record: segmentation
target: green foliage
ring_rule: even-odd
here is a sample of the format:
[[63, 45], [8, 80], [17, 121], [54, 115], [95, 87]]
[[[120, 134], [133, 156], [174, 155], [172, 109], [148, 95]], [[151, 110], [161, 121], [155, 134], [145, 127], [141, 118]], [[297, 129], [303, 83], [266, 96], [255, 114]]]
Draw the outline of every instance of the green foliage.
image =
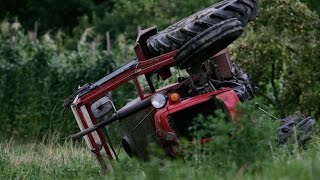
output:
[[213, 115], [208, 116], [204, 117], [201, 113], [193, 120], [193, 124], [189, 129], [195, 139], [199, 139], [203, 138], [214, 137], [218, 135], [225, 134], [229, 134], [234, 130], [233, 128], [235, 127], [234, 124], [227, 122], [226, 121], [225, 113], [221, 110], [216, 110]]
[[[23, 34], [21, 30], [17, 29], [13, 29], [13, 24], [9, 24], [4, 21], [0, 35], [0, 70], [0, 116], [2, 123], [0, 130], [2, 138], [17, 136], [20, 138], [42, 136], [56, 130], [61, 131], [66, 133], [71, 130], [75, 131], [76, 125], [72, 117], [64, 114], [62, 106], [64, 99], [71, 95], [77, 86], [97, 80], [113, 69], [114, 63], [111, 55], [106, 55], [104, 51], [93, 50], [92, 44], [84, 42], [80, 44], [78, 51], [65, 51], [60, 49], [58, 41], [47, 35], [39, 40], [35, 40]], [[9, 32], [2, 30], [9, 26]]]
[[306, 3], [309, 7], [310, 9], [315, 10], [320, 16], [320, 1], [316, 0], [302, 0], [300, 1]]
[[10, 21], [17, 17], [22, 23], [24, 27], [28, 30], [34, 29], [35, 23], [37, 20], [38, 24], [38, 33], [43, 34], [50, 30], [55, 30], [61, 28], [68, 32], [68, 35], [71, 35], [73, 28], [78, 25], [79, 21], [78, 20], [81, 16], [88, 15], [92, 20], [93, 12], [101, 14], [105, 11], [111, 9], [113, 4], [113, 0], [104, 1], [94, 0], [70, 0], [66, 1], [62, 0], [44, 0], [40, 1], [30, 0], [20, 0], [16, 1], [6, 0], [2, 0], [0, 4], [0, 19], [8, 17]]
[[[141, 25], [145, 27], [152, 25], [156, 25], [162, 28], [176, 21], [185, 16], [196, 12], [198, 9], [206, 7], [219, 0], [208, 0], [202, 1], [182, 0], [178, 1], [158, 0], [121, 0], [117, 1], [113, 0], [78, 0], [71, 0], [67, 1], [59, 0], [41, 0], [43, 1], [27, 0], [14, 1], [8, 0], [2, 0], [0, 7], [0, 20], [7, 17], [11, 21], [17, 17], [22, 22], [24, 27], [29, 30], [34, 29], [35, 22], [38, 21], [40, 34], [43, 34], [50, 30], [64, 29], [68, 35], [73, 35], [72, 30], [82, 23], [82, 18], [87, 18], [87, 21], [92, 25], [96, 25], [103, 32], [109, 29], [114, 32], [130, 32], [133, 36], [137, 25]], [[320, 13], [320, 4], [318, 0], [301, 0], [308, 4], [310, 8]]]
[[188, 162], [195, 166], [200, 165], [208, 161], [211, 162], [209, 166], [219, 169], [221, 175], [233, 169], [229, 169], [233, 167], [237, 169], [243, 167], [252, 171], [257, 171], [256, 167], [258, 162], [260, 164], [273, 156], [274, 151], [273, 149], [278, 147], [277, 142], [277, 129], [278, 123], [272, 120], [267, 116], [256, 109], [255, 101], [252, 101], [241, 106], [238, 110], [238, 112], [243, 115], [234, 123], [224, 117], [224, 113], [221, 111], [217, 111], [214, 116], [209, 116], [205, 118], [200, 116], [196, 118], [191, 129], [197, 139], [204, 137], [213, 137], [211, 142], [202, 146], [195, 146], [189, 147], [190, 151], [187, 151]]
[[320, 98], [320, 94], [319, 90], [320, 86], [319, 80], [320, 74], [318, 70], [320, 53], [319, 49], [320, 45], [320, 35], [319, 31], [320, 27], [320, 23], [319, 16], [297, 0], [283, 0], [271, 1], [263, 0], [261, 3], [261, 16], [251, 26], [247, 28], [245, 35], [232, 47], [232, 51], [235, 58], [246, 70], [260, 89], [260, 91], [268, 102], [274, 104], [279, 111], [282, 117], [295, 111], [313, 115], [319, 114], [320, 110], [320, 103], [315, 100]]
[[176, 1], [164, 0], [137, 0], [135, 1], [121, 0], [116, 1], [112, 10], [107, 12], [104, 16], [100, 17], [98, 16], [93, 20], [93, 24], [98, 32], [103, 33], [107, 31], [111, 31], [111, 34], [116, 34], [123, 33], [131, 39], [135, 39], [137, 31], [137, 27], [141, 25], [142, 29], [154, 26], [157, 26], [159, 30], [163, 29], [173, 23], [178, 21], [183, 18], [196, 12], [200, 9], [202, 9], [211, 5], [218, 0], [193, 1], [193, 0]]

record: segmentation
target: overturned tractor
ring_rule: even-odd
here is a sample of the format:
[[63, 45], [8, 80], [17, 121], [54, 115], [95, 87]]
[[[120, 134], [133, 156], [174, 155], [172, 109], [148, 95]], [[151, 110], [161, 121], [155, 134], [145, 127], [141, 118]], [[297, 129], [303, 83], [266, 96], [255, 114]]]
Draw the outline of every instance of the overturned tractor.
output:
[[[248, 22], [253, 21], [259, 14], [257, 0], [225, 0], [184, 19], [162, 31], [157, 32], [156, 28], [151, 28], [141, 31], [137, 38], [135, 50], [138, 59], [135, 59], [94, 83], [88, 84], [79, 89], [64, 104], [71, 107], [81, 132], [71, 136], [74, 139], [84, 138], [88, 146], [103, 169], [112, 170], [111, 160], [118, 158], [110, 138], [109, 129], [104, 127], [117, 121], [119, 124], [121, 145], [129, 156], [134, 156], [144, 159], [148, 159], [148, 144], [155, 143], [161, 147], [168, 156], [175, 156], [180, 153], [177, 151], [181, 138], [192, 139], [191, 135], [188, 129], [191, 125], [193, 119], [199, 114], [206, 116], [212, 114], [218, 109], [222, 109], [231, 121], [236, 121], [237, 117], [236, 107], [240, 102], [254, 98], [254, 88], [247, 74], [231, 60], [227, 47], [230, 44], [240, 36]], [[304, 132], [310, 132], [315, 123], [314, 119], [301, 117], [290, 117], [281, 120], [282, 124], [279, 130], [280, 143], [286, 143], [288, 139], [293, 133], [295, 127]], [[139, 96], [121, 108], [116, 107], [109, 94], [127, 82], [133, 82]], [[160, 77], [164, 80], [174, 77], [171, 84], [163, 86], [156, 81], [160, 79], [154, 77]], [[186, 70], [185, 76], [180, 75], [172, 76], [173, 71], [178, 72], [173, 67]], [[201, 139], [200, 142], [205, 142], [209, 139]]]

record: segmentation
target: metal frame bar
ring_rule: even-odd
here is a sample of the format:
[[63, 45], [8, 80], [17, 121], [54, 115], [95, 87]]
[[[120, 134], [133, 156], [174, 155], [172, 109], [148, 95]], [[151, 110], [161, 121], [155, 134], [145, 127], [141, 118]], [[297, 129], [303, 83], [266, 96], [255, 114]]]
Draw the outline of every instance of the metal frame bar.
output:
[[99, 98], [116, 88], [125, 83], [141, 75], [148, 74], [165, 67], [173, 66], [174, 64], [174, 57], [176, 53], [176, 51], [171, 52], [158, 57], [152, 58], [152, 59], [141, 62], [135, 67], [133, 67], [127, 70], [123, 73], [116, 77], [110, 80], [109, 82], [95, 88], [95, 89], [80, 97], [76, 105], [79, 106], [90, 103], [98, 98]]

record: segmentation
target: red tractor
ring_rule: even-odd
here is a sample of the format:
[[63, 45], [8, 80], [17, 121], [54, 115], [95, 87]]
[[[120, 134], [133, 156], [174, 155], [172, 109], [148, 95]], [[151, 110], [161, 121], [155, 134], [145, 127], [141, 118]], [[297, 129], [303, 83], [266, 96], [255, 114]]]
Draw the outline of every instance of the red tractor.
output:
[[[78, 139], [84, 136], [85, 141], [101, 166], [105, 169], [112, 169], [110, 160], [118, 158], [109, 136], [109, 129], [104, 127], [117, 121], [119, 125], [122, 147], [129, 156], [134, 156], [144, 159], [148, 159], [148, 144], [155, 143], [162, 147], [168, 156], [176, 156], [179, 152], [177, 151], [181, 138], [192, 139], [188, 129], [192, 124], [192, 120], [199, 114], [206, 116], [214, 113], [215, 110], [222, 109], [231, 121], [236, 121], [237, 117], [236, 107], [239, 102], [254, 98], [253, 87], [247, 74], [232, 62], [226, 47], [241, 35], [247, 22], [255, 19], [259, 14], [257, 1], [253, 0], [226, 0], [214, 5], [191, 16], [171, 26], [163, 31], [158, 32], [154, 27], [141, 31], [137, 38], [135, 49], [137, 58], [94, 83], [88, 84], [82, 87], [69, 98], [66, 105], [70, 105], [81, 131], [81, 132], [72, 136], [73, 139]], [[138, 97], [130, 102], [120, 109], [116, 108], [110, 93], [119, 87], [132, 81], [137, 91]], [[307, 131], [313, 126], [314, 122], [311, 118], [290, 118], [283, 121], [281, 129], [283, 143], [292, 133], [292, 123], [300, 128]], [[165, 80], [171, 78], [169, 85], [162, 86], [156, 81], [160, 79]], [[179, 70], [172, 68], [187, 69], [187, 76], [182, 76]], [[201, 143], [206, 143], [209, 139], [200, 139]]]

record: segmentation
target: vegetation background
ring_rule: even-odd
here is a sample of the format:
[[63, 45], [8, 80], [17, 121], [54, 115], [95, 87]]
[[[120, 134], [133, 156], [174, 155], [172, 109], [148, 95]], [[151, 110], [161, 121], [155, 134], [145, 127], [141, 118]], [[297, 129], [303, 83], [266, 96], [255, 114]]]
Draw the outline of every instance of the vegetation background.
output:
[[[156, 25], [160, 30], [184, 17], [212, 4], [218, 0], [195, 1], [191, 0], [172, 1], [168, 0], [71, 0], [67, 1], [57, 0], [0, 0], [0, 145], [0, 171], [3, 178], [37, 178], [42, 179], [63, 177], [68, 178], [81, 177], [85, 179], [98, 176], [98, 169], [82, 147], [62, 140], [66, 136], [79, 130], [69, 110], [63, 110], [62, 103], [78, 86], [97, 80], [124, 63], [134, 58], [133, 47], [137, 29]], [[248, 72], [259, 89], [260, 102], [273, 109], [276, 116], [281, 117], [295, 113], [302, 113], [320, 120], [320, 73], [317, 68], [320, 67], [320, 0], [260, 0], [261, 16], [247, 27], [244, 35], [230, 47], [233, 58]], [[319, 141], [316, 139], [309, 151], [295, 153], [293, 157], [280, 148], [269, 155], [273, 157], [269, 164], [263, 162], [267, 159], [260, 154], [255, 155], [261, 160], [251, 159], [248, 163], [241, 161], [230, 161], [224, 167], [214, 163], [219, 154], [226, 160], [230, 158], [240, 156], [242, 151], [225, 154], [225, 150], [231, 148], [244, 148], [239, 145], [222, 147], [217, 155], [195, 156], [199, 153], [193, 153], [186, 166], [181, 162], [170, 162], [165, 166], [158, 168], [158, 160], [143, 164], [127, 159], [118, 165], [118, 170], [126, 170], [122, 177], [117, 175], [108, 178], [124, 179], [128, 177], [142, 178], [163, 177], [169, 172], [180, 178], [190, 175], [190, 179], [214, 175], [217, 178], [225, 175], [232, 179], [234, 176], [246, 177], [245, 171], [251, 178], [264, 177], [296, 177], [294, 170], [301, 169], [297, 171], [311, 179], [319, 176]], [[112, 52], [106, 52], [105, 32], [111, 32]], [[114, 95], [120, 102], [128, 97], [126, 92], [134, 90], [126, 88]], [[252, 136], [252, 142], [258, 139], [265, 143], [264, 135]], [[210, 174], [214, 167], [222, 173]], [[216, 144], [209, 148], [218, 149]], [[205, 161], [209, 156], [210, 162]], [[225, 161], [220, 159], [220, 163]]]

